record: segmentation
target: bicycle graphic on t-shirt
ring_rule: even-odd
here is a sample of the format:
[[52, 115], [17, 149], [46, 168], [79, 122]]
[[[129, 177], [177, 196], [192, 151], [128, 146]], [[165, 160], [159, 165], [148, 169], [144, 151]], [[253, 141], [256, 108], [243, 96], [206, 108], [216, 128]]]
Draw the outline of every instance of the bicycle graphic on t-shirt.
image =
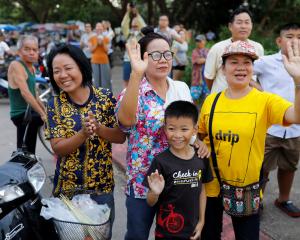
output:
[[[160, 206], [159, 214], [158, 215], [157, 220], [157, 224], [163, 228], [163, 229], [167, 229], [168, 232], [173, 233], [177, 233], [182, 230], [182, 229], [184, 226], [184, 218], [181, 214], [174, 212], [175, 206], [171, 205], [173, 204], [168, 204], [167, 209], [164, 209], [163, 206]], [[162, 216], [164, 212], [169, 214], [163, 218]]]

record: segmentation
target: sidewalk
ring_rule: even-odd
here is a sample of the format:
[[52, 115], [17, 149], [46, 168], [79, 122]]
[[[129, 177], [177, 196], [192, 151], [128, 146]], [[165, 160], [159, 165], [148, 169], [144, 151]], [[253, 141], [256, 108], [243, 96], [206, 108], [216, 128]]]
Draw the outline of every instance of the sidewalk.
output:
[[[261, 220], [261, 231], [260, 240], [295, 240], [300, 239], [300, 218], [291, 218], [287, 216], [274, 207], [273, 203], [278, 194], [278, 189], [276, 175], [276, 171], [273, 171], [270, 177], [270, 180], [267, 186], [266, 191], [264, 198], [264, 202], [265, 208]], [[125, 172], [126, 166], [126, 156], [127, 144], [113, 144], [113, 161], [121, 167]], [[112, 81], [113, 91], [116, 97], [120, 93], [123, 88], [122, 73], [122, 66], [116, 64], [112, 71]], [[230, 217], [224, 214], [223, 229], [223, 240], [234, 240], [234, 235]], [[300, 173], [299, 169], [296, 173], [293, 187], [291, 197], [294, 201], [297, 206], [300, 206]]]

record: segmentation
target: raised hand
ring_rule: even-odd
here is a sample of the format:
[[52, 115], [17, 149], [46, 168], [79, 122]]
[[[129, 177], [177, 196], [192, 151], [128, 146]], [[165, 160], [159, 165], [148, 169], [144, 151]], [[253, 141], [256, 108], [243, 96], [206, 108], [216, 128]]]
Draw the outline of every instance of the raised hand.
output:
[[162, 175], [158, 173], [158, 170], [157, 170], [154, 172], [150, 174], [152, 175], [148, 176], [148, 181], [149, 187], [154, 194], [159, 195], [163, 190], [165, 185], [165, 181]]
[[126, 8], [127, 12], [130, 12], [131, 10], [131, 8], [130, 3], [127, 3], [127, 7]]
[[295, 84], [300, 84], [300, 40], [296, 39], [292, 40], [294, 41], [289, 41], [287, 44], [287, 48], [288, 56], [283, 55], [283, 59], [284, 65], [288, 73], [293, 77]]
[[140, 74], [144, 74], [147, 68], [148, 64], [148, 54], [149, 53], [145, 52], [142, 60], [142, 57], [141, 59], [140, 46], [135, 38], [133, 38], [129, 40], [129, 41], [126, 45], [126, 49], [127, 49], [130, 60], [132, 71], [134, 73]]

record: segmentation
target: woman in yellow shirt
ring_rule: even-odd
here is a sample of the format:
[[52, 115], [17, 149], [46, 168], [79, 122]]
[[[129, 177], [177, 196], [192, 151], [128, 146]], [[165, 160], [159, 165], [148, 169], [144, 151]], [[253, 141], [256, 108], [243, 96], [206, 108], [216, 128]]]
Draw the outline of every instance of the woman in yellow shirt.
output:
[[[227, 183], [234, 186], [243, 187], [256, 182], [260, 181], [260, 172], [264, 156], [264, 146], [267, 128], [274, 124], [288, 125], [294, 123], [300, 123], [300, 56], [299, 52], [300, 44], [300, 40], [289, 43], [289, 52], [288, 56], [283, 56], [286, 69], [293, 78], [295, 83], [296, 90], [295, 103], [293, 104], [274, 94], [259, 91], [249, 86], [250, 81], [253, 73], [253, 61], [258, 58], [253, 46], [246, 42], [242, 41], [233, 42], [226, 48], [224, 54], [222, 55], [223, 63], [222, 67], [228, 84], [228, 88], [222, 92], [217, 102], [214, 112], [212, 127], [213, 142], [216, 154], [217, 163], [221, 179]], [[216, 177], [213, 182], [206, 184], [206, 190], [208, 198], [207, 203], [205, 225], [202, 234], [202, 239], [208, 239], [210, 240], [221, 239], [223, 208], [223, 203], [222, 199], [219, 195], [220, 191], [220, 185]], [[253, 214], [253, 215], [240, 217], [232, 216], [232, 221], [236, 239], [250, 239], [252, 240], [259, 239], [259, 214]], [[199, 133], [209, 146], [209, 118], [212, 104], [217, 94], [211, 94], [205, 101], [201, 111], [199, 122]]]

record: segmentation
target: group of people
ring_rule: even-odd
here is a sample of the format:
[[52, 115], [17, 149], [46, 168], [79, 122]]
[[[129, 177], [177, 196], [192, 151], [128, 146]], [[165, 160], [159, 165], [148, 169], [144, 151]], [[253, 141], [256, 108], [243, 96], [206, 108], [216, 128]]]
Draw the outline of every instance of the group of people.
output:
[[[155, 29], [144, 24], [130, 4], [127, 12], [130, 24], [128, 31], [127, 62], [123, 72], [128, 75], [127, 86], [115, 100], [110, 85], [101, 78], [101, 83], [97, 85], [94, 73], [102, 73], [108, 61], [98, 63], [101, 53], [93, 58], [93, 52], [107, 52], [108, 36], [99, 37], [104, 26], [97, 24], [98, 35], [91, 34], [87, 44], [92, 53], [90, 61], [87, 52], [69, 44], [64, 44], [52, 49], [46, 62], [51, 83], [56, 95], [47, 103], [47, 110], [35, 94], [33, 63], [37, 60], [38, 44], [36, 37], [24, 36], [18, 40], [18, 52], [20, 60], [12, 62], [8, 72], [11, 118], [17, 128], [18, 148], [22, 143], [24, 128], [22, 121], [28, 103], [32, 108], [37, 122], [32, 122], [31, 134], [36, 134], [36, 128], [45, 122], [46, 134], [57, 157], [53, 192], [54, 196], [65, 194], [90, 193], [93, 200], [100, 204], [107, 203], [111, 209], [111, 224], [114, 220], [114, 181], [112, 163], [112, 143], [129, 142], [126, 156], [127, 166], [126, 200], [127, 224], [126, 240], [147, 239], [155, 216], [156, 220], [155, 239], [221, 239], [223, 210], [230, 201], [224, 204], [223, 183], [240, 189], [258, 182], [261, 188], [270, 171], [278, 165], [279, 196], [274, 204], [291, 216], [300, 217], [300, 211], [288, 198], [299, 158], [300, 142], [299, 126], [300, 116], [300, 25], [288, 24], [281, 27], [277, 40], [281, 52], [270, 56], [263, 56], [263, 46], [249, 39], [252, 27], [252, 14], [246, 9], [238, 9], [233, 12], [229, 22], [229, 29], [232, 34], [231, 38], [216, 44], [208, 51], [205, 47], [205, 36], [199, 34], [196, 38], [198, 46], [191, 56], [196, 67], [193, 73], [198, 80], [192, 86], [208, 95], [208, 90], [213, 91], [205, 100], [199, 114], [193, 100], [190, 88], [183, 81], [176, 81], [169, 77], [173, 64], [172, 39], [182, 40], [181, 36], [170, 29], [166, 24]], [[244, 216], [231, 216], [236, 239], [259, 239], [260, 215], [257, 211]], [[35, 141], [25, 140], [30, 152], [35, 153]], [[217, 166], [209, 156], [212, 149]], [[160, 21], [166, 23], [166, 16], [161, 16]], [[207, 86], [202, 85], [205, 79]]]
[[102, 21], [95, 24], [95, 30], [93, 31], [91, 23], [85, 23], [85, 31], [82, 35], [80, 41], [80, 46], [83, 50], [86, 57], [88, 58], [92, 65], [93, 74], [93, 78], [94, 84], [97, 88], [100, 87], [111, 89], [111, 67], [113, 67], [112, 56], [113, 49], [112, 48], [112, 40], [114, 37], [114, 33], [108, 21]]
[[[187, 54], [188, 50], [188, 33], [182, 24], [177, 24], [172, 29], [169, 25], [169, 17], [166, 15], [159, 15], [158, 26], [153, 30], [156, 32], [166, 37], [166, 38], [170, 43], [173, 54], [172, 70], [170, 74], [173, 80], [182, 80], [184, 73], [185, 69], [189, 63]], [[122, 21], [121, 26], [122, 32], [127, 42], [134, 38], [138, 41], [142, 36], [141, 29], [146, 26], [145, 21], [139, 13], [135, 5], [130, 2], [127, 6], [127, 11]], [[126, 87], [128, 84], [129, 77], [131, 69], [127, 51], [125, 51], [124, 59], [123, 64], [123, 79]]]

